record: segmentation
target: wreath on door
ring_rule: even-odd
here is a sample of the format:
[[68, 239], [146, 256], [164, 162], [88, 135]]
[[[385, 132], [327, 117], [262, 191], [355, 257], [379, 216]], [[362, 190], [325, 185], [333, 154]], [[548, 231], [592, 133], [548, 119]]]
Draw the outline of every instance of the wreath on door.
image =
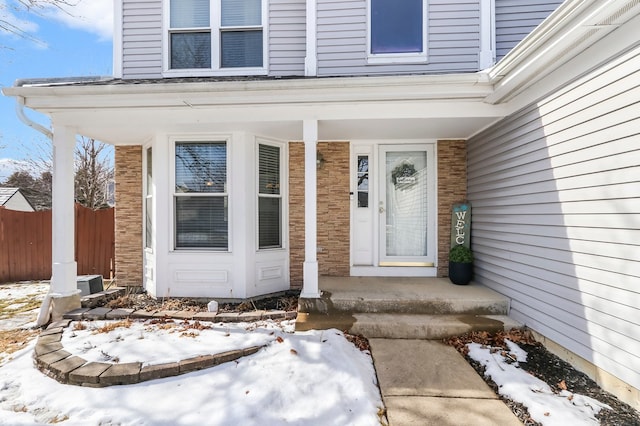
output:
[[414, 184], [416, 181], [416, 171], [415, 166], [407, 161], [403, 161], [401, 164], [394, 168], [391, 174], [392, 179], [392, 183], [396, 186], [400, 184]]

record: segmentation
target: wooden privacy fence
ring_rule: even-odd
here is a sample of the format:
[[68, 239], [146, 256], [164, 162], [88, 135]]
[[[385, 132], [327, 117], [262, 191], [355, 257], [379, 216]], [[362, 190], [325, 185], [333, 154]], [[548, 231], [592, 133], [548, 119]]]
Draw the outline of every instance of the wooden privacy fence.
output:
[[[51, 278], [52, 256], [52, 220], [51, 211], [25, 212], [9, 210], [0, 207], [0, 283], [25, 280], [37, 280]], [[114, 243], [115, 237], [113, 208], [95, 211], [76, 204], [75, 209], [75, 253], [79, 275], [101, 274], [106, 278], [110, 278], [114, 269]]]

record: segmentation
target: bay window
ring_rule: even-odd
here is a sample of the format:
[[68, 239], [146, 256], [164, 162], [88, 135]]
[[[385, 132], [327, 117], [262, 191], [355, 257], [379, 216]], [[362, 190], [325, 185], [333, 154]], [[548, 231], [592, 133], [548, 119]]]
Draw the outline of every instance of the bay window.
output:
[[175, 147], [174, 225], [174, 245], [175, 249], [194, 248], [220, 250], [228, 250], [229, 246], [227, 175], [227, 149], [226, 142], [176, 142]]
[[169, 70], [205, 70], [218, 71], [226, 69], [246, 68], [262, 69], [264, 65], [264, 9], [263, 0], [169, 0], [168, 37], [168, 62], [167, 66]]

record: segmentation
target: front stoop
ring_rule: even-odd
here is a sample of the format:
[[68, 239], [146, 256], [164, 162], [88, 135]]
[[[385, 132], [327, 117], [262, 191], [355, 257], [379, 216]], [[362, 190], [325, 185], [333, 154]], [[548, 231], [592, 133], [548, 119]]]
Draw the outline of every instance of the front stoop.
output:
[[296, 330], [324, 329], [335, 328], [353, 334], [359, 334], [368, 338], [437, 340], [474, 331], [487, 331], [492, 332], [522, 327], [508, 316], [510, 304], [509, 299], [485, 287], [475, 284], [459, 286], [450, 283], [447, 279], [431, 278], [372, 278], [350, 277], [345, 278], [321, 277], [322, 297], [317, 299], [300, 299]]

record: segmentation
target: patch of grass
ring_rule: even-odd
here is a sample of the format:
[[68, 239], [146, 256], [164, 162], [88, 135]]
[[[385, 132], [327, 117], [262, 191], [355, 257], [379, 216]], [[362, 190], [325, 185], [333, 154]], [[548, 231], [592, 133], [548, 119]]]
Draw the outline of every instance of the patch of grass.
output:
[[130, 328], [132, 323], [133, 322], [129, 319], [124, 319], [126, 320], [119, 321], [112, 323], [107, 324], [102, 327], [93, 330], [93, 334], [106, 333], [107, 333], [114, 330], [118, 328]]
[[29, 295], [24, 297], [16, 299], [10, 299], [0, 300], [0, 319], [6, 319], [11, 317], [17, 314], [34, 310], [39, 308], [42, 302], [36, 299], [36, 295]]
[[10, 354], [24, 347], [32, 338], [36, 337], [40, 330], [22, 329], [15, 329], [13, 330], [0, 330], [0, 354]]

